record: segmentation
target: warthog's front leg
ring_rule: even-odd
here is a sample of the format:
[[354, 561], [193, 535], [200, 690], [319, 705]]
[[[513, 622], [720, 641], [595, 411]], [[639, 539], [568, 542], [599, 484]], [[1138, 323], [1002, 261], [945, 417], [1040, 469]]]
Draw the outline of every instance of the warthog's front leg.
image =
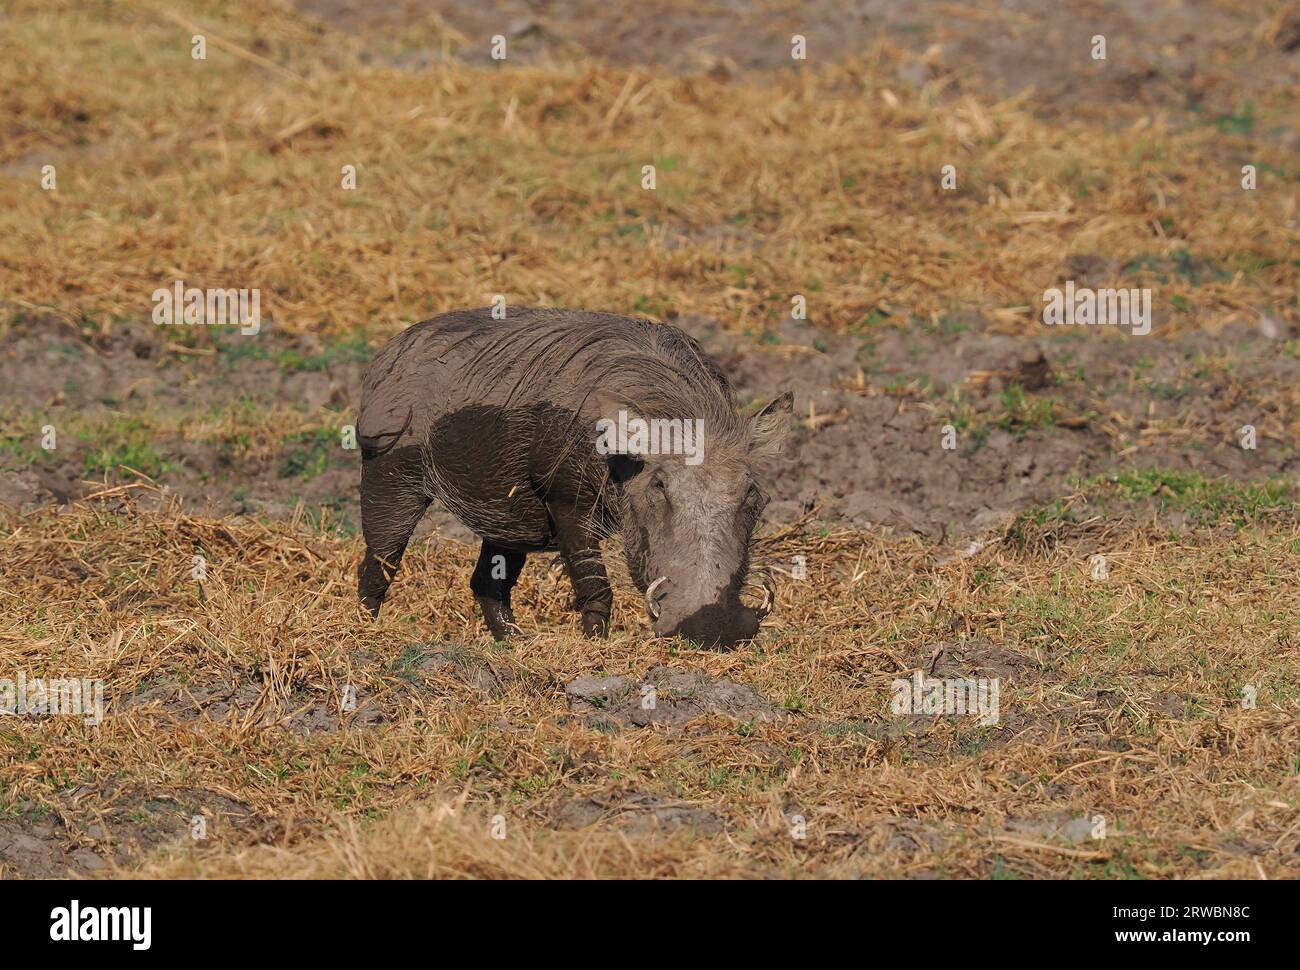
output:
[[511, 592], [517, 581], [526, 559], [526, 553], [506, 549], [484, 539], [476, 567], [471, 579], [471, 588], [482, 611], [489, 629], [496, 640], [503, 642], [519, 632], [511, 606]]
[[607, 638], [612, 605], [612, 592], [605, 568], [599, 543], [580, 523], [556, 519], [561, 556], [574, 588], [575, 595], [574, 608], [580, 614], [583, 633], [589, 638]]

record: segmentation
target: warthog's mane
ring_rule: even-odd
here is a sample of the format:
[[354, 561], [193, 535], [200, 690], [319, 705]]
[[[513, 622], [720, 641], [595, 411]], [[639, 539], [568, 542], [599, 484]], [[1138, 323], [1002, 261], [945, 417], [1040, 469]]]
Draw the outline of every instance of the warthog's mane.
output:
[[646, 320], [585, 311], [509, 308], [505, 320], [493, 320], [488, 310], [469, 311], [451, 327], [465, 332], [453, 345], [463, 342], [468, 352], [462, 360], [462, 378], [474, 386], [508, 388], [506, 405], [525, 407], [542, 400], [572, 410], [580, 424], [593, 426], [598, 418], [616, 419], [619, 408], [636, 417], [690, 420], [702, 418], [711, 449], [732, 445], [742, 454], [747, 442], [747, 425], [739, 413], [731, 383], [695, 340], [678, 329]]

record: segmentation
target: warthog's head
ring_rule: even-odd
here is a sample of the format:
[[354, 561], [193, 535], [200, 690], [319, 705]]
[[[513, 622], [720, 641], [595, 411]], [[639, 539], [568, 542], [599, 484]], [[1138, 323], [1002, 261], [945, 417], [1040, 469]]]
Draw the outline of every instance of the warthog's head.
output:
[[617, 485], [621, 527], [630, 573], [644, 595], [655, 634], [665, 636], [680, 635], [705, 645], [727, 645], [753, 637], [772, 604], [772, 589], [767, 584], [758, 606], [747, 606], [740, 597], [748, 578], [753, 532], [768, 498], [755, 474], [755, 460], [779, 454], [789, 427], [793, 396], [787, 392], [746, 421], [732, 414], [694, 420], [697, 438], [685, 434], [686, 453], [647, 453], [633, 449], [609, 456], [610, 478]]

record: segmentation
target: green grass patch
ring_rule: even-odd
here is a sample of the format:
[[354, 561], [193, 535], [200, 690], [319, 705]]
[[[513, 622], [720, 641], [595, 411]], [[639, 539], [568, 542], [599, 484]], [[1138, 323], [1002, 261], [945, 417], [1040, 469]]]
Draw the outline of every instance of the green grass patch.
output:
[[279, 468], [279, 475], [283, 478], [297, 477], [311, 478], [323, 473], [329, 466], [336, 453], [342, 454], [338, 432], [329, 428], [318, 428], [299, 432], [286, 438], [284, 443], [285, 453]]

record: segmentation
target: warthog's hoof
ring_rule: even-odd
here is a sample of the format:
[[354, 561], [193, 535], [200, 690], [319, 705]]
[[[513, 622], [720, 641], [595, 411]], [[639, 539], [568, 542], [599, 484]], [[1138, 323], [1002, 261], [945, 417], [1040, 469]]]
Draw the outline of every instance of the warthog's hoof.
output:
[[609, 618], [607, 614], [589, 611], [582, 614], [582, 628], [584, 636], [593, 639], [603, 639], [608, 637]]
[[495, 640], [500, 641], [506, 641], [521, 632], [517, 624], [512, 610], [510, 606], [500, 601], [478, 596], [477, 600], [483, 612], [486, 623]]

